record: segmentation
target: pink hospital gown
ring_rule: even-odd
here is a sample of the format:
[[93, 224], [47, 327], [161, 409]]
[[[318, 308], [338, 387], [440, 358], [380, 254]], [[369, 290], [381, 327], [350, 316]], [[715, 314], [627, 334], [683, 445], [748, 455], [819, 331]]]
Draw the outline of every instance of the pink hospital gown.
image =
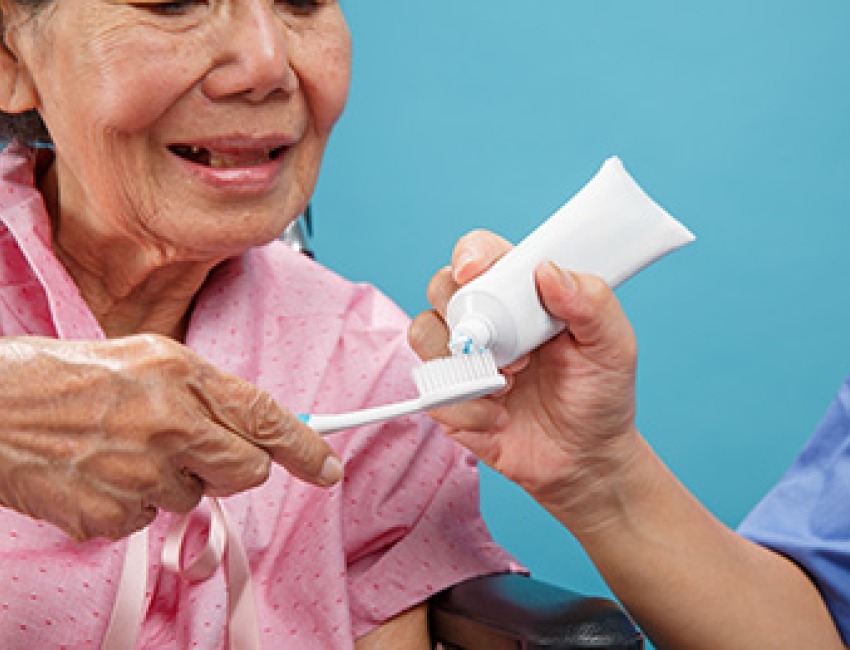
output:
[[[471, 456], [444, 436], [430, 420], [419, 415], [333, 435], [328, 438], [345, 461], [346, 475], [342, 484], [329, 490], [311, 487], [276, 466], [262, 487], [221, 501], [237, 530], [249, 558], [261, 645], [266, 648], [344, 648], [382, 622], [452, 584], [477, 575], [519, 569], [511, 557], [493, 542], [478, 512], [478, 474]], [[405, 344], [406, 317], [373, 287], [352, 284], [276, 242], [217, 267], [199, 296], [188, 330], [186, 344], [221, 368], [258, 384], [293, 412], [338, 412], [413, 396], [409, 370], [416, 360]], [[8, 510], [0, 510], [0, 649], [97, 648], [101, 644], [114, 602], [127, 542], [98, 540], [77, 544], [54, 527]], [[0, 154], [0, 336], [35, 335], [72, 339], [101, 339], [104, 334], [49, 245], [49, 220], [34, 184], [31, 152], [13, 144]], [[162, 512], [150, 528], [145, 607], [139, 647], [220, 649], [227, 646], [227, 587], [222, 566], [209, 579], [191, 583], [164, 568], [160, 559], [165, 532], [176, 516]], [[209, 524], [209, 507], [202, 503], [190, 517], [185, 553], [190, 556], [202, 549]]]

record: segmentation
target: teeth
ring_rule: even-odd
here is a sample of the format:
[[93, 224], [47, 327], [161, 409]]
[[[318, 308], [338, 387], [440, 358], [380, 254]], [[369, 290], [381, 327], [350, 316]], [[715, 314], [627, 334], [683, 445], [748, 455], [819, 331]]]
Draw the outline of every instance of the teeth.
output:
[[209, 166], [216, 168], [231, 168], [241, 166], [254, 166], [267, 163], [271, 158], [272, 149], [267, 148], [252, 155], [242, 155], [232, 156], [218, 152], [211, 151], [209, 154]]
[[226, 157], [225, 155], [215, 152], [211, 152], [209, 158], [209, 166], [215, 168], [231, 168], [237, 166], [237, 163], [235, 159]]
[[252, 151], [230, 152], [214, 151], [201, 146], [193, 145], [175, 145], [172, 149], [181, 156], [198, 164], [215, 168], [228, 168], [257, 166], [265, 164], [276, 157], [281, 149], [269, 147]]

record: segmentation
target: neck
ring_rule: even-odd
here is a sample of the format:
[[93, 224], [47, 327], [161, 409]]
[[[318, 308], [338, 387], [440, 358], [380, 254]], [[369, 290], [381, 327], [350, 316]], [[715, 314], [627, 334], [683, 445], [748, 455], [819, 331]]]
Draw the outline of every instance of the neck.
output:
[[63, 264], [108, 337], [116, 337], [142, 333], [156, 333], [179, 340], [183, 340], [194, 299], [212, 269], [221, 259], [187, 260], [167, 246], [142, 245], [141, 241], [97, 231], [87, 221], [60, 209], [55, 174], [47, 174], [43, 177], [41, 187], [53, 225], [52, 231], [54, 252]]
[[154, 333], [183, 341], [194, 299], [204, 282], [211, 268], [210, 264], [186, 263], [154, 267], [134, 266], [131, 273], [126, 262], [117, 266], [101, 265], [94, 268], [81, 263], [77, 258], [68, 255], [66, 248], [56, 245], [56, 253], [65, 266], [107, 336], [111, 338], [141, 333]]

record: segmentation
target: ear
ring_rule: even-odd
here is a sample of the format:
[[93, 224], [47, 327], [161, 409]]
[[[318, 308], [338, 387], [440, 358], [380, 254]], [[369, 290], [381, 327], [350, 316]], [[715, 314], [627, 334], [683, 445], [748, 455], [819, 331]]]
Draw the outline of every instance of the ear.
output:
[[0, 42], [0, 110], [7, 113], [21, 113], [38, 107], [38, 94], [28, 69], [21, 57], [17, 45], [17, 39], [20, 34], [19, 29], [20, 21], [10, 20], [10, 8], [8, 3], [0, 0], [0, 30], [2, 30], [2, 42]]

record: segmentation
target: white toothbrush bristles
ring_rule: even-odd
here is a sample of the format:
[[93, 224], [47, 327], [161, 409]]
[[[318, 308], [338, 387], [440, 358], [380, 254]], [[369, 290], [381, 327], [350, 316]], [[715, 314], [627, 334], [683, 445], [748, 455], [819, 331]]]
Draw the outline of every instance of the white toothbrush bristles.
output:
[[[496, 391], [505, 386], [506, 380], [499, 372], [494, 357], [488, 350], [439, 358], [423, 363], [412, 371], [413, 379], [421, 399], [446, 404], [482, 396]], [[457, 395], [457, 399], [452, 399], [452, 395]]]

